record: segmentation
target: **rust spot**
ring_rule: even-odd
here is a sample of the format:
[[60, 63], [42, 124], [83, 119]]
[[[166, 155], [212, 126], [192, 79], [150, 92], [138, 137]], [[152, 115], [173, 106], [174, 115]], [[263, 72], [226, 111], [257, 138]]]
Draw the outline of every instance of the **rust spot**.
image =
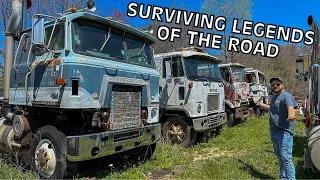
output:
[[28, 135], [24, 137], [21, 141], [22, 146], [31, 145], [32, 141], [32, 133], [29, 133]]
[[[60, 58], [57, 59], [47, 60], [45, 62], [46, 67], [47, 66], [57, 66], [61, 64], [62, 63], [62, 59]], [[35, 67], [42, 61], [44, 60], [38, 60], [40, 61], [36, 61], [34, 64], [34, 68]]]
[[33, 67], [35, 68], [40, 62], [41, 61], [37, 61], [35, 62]]

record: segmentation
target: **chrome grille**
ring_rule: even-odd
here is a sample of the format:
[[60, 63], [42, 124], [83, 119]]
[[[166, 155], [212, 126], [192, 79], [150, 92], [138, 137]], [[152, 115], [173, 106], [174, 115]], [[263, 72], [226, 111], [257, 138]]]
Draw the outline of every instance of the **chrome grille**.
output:
[[111, 124], [111, 129], [115, 130], [116, 129], [121, 129], [139, 126], [140, 121], [141, 105], [141, 88], [139, 87], [126, 86], [118, 85], [114, 85], [113, 88], [112, 92], [111, 111], [111, 117], [110, 121], [112, 125]]
[[209, 94], [208, 97], [208, 112], [213, 111], [217, 111], [219, 108], [219, 94]]

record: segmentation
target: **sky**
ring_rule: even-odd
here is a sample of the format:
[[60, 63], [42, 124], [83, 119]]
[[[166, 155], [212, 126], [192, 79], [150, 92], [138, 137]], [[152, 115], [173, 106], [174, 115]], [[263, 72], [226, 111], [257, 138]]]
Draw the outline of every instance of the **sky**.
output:
[[[252, 15], [252, 21], [257, 22], [262, 22], [266, 24], [271, 24], [302, 29], [304, 32], [310, 29], [307, 23], [307, 19], [310, 14], [315, 18], [320, 27], [320, 0], [253, 0]], [[130, 0], [95, 0], [97, 8], [97, 12], [104, 12], [99, 15], [106, 17], [108, 12], [115, 8], [126, 13], [127, 12], [128, 4], [132, 2], [154, 5], [162, 7], [167, 7], [171, 8], [174, 2], [179, 8], [182, 2], [184, 6], [184, 10], [190, 11], [201, 12], [201, 5], [204, 0], [157, 0], [159, 1], [138, 0], [134, 1]], [[129, 16], [128, 20], [130, 24], [134, 27], [142, 26], [147, 24], [149, 20], [140, 19], [139, 17], [131, 18]], [[219, 16], [216, 13], [215, 16]]]
[[[260, 22], [297, 28], [299, 28], [305, 31], [310, 29], [307, 23], [307, 18], [310, 14], [315, 18], [320, 26], [320, 0], [253, 0], [252, 15], [252, 20], [255, 22]], [[201, 5], [204, 0], [157, 0], [159, 1], [138, 0], [134, 1], [130, 0], [120, 0], [116, 1], [102, 0], [96, 0], [97, 8], [98, 10], [101, 6], [105, 10], [116, 8], [125, 12], [127, 11], [127, 7], [130, 2], [140, 3], [165, 7], [171, 7], [174, 1], [179, 8], [179, 4], [183, 3], [185, 8], [184, 10], [191, 11], [201, 12]], [[140, 19], [138, 16], [134, 18], [129, 18], [130, 22], [133, 26], [138, 26], [147, 24], [147, 20]]]

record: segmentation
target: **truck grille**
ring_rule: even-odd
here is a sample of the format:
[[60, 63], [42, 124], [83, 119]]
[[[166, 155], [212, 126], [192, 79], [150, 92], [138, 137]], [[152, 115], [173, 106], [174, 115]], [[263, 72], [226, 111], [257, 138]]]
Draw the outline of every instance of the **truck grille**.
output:
[[213, 111], [217, 111], [219, 108], [219, 95], [217, 94], [209, 94], [208, 97], [208, 112]]
[[110, 121], [113, 126], [110, 126], [112, 130], [128, 128], [135, 127], [139, 126], [140, 122], [141, 104], [141, 87], [137, 87], [121, 85], [113, 85], [112, 91], [111, 112], [111, 116]]

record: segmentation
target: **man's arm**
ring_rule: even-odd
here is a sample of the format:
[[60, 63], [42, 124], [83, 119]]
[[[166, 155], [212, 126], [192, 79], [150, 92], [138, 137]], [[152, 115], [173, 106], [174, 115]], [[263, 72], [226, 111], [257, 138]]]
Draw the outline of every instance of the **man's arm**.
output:
[[295, 112], [296, 114], [294, 106], [289, 106], [288, 109], [288, 121], [293, 121], [296, 119]]
[[264, 104], [263, 102], [259, 101], [258, 103], [257, 101], [257, 105], [265, 109], [270, 110], [270, 105]]
[[299, 106], [298, 105], [294, 98], [290, 95], [286, 97], [285, 102], [287, 107], [288, 113], [288, 121], [290, 122], [296, 120], [295, 112], [295, 108]]

